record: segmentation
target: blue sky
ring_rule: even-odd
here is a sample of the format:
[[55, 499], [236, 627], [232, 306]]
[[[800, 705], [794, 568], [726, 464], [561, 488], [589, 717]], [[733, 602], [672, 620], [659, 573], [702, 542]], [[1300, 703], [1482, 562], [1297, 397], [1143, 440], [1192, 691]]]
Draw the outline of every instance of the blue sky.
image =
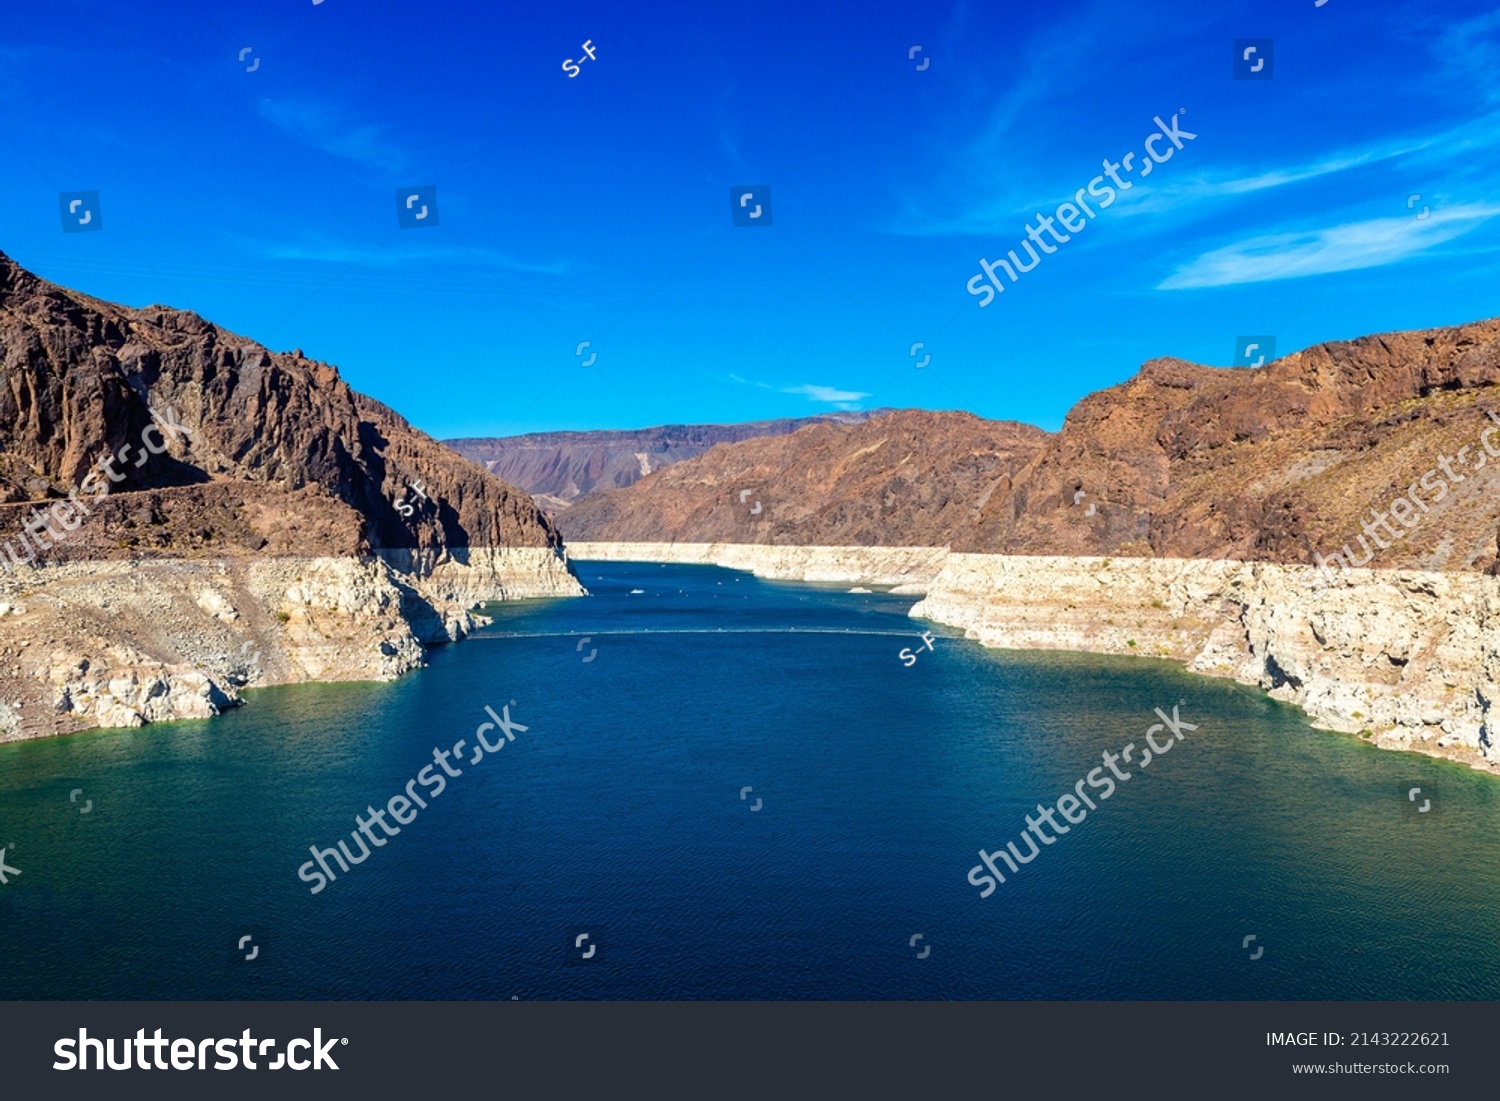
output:
[[[982, 3], [484, 4], [279, 0], [221, 9], [200, 3], [87, 4], [58, 0], [1, 26], [0, 248], [42, 276], [108, 300], [184, 307], [280, 351], [299, 347], [437, 437], [799, 416], [838, 408], [953, 407], [1055, 429], [1078, 397], [1125, 379], [1158, 354], [1227, 366], [1242, 334], [1274, 334], [1281, 354], [1325, 340], [1500, 316], [1500, 13], [1483, 3], [1265, 3], [1051, 4], [1028, 10]], [[1198, 135], [1131, 187], [985, 306], [964, 288], [980, 263], [1020, 248], [1028, 222], [1067, 201], [1178, 112], [1179, 129]], [[62, 233], [59, 193], [99, 190], [102, 231]], [[399, 229], [397, 191], [436, 184], [438, 225]], [[1233, 79], [1235, 39], [1273, 39], [1272, 79]], [[733, 226], [731, 189], [769, 184], [772, 225]]]

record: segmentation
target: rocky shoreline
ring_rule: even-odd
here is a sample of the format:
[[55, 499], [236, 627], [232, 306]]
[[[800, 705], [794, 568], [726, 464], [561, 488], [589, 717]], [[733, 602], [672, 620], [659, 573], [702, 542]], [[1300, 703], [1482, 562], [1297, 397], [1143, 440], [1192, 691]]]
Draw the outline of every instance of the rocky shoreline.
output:
[[471, 610], [479, 601], [577, 595], [585, 592], [559, 553], [547, 547], [459, 548], [428, 561], [400, 551], [359, 556], [151, 557], [61, 562], [0, 577], [0, 741], [22, 740], [90, 729], [213, 716], [239, 703], [239, 688], [311, 682], [391, 680], [426, 663], [425, 646], [460, 640], [485, 619]]
[[1500, 748], [1489, 720], [1500, 683], [1500, 579], [1479, 574], [1404, 569], [1343, 571], [1332, 585], [1312, 566], [1206, 559], [1068, 557], [953, 553], [942, 548], [806, 547], [735, 544], [575, 543], [568, 546], [572, 559], [704, 563], [746, 570], [771, 579], [886, 585], [923, 596], [910, 615], [959, 628], [985, 646], [1016, 649], [1053, 649], [1165, 658], [1181, 662], [1191, 671], [1258, 686], [1274, 698], [1299, 705], [1319, 728], [1360, 735], [1382, 748], [1417, 752], [1500, 774]]
[[744, 570], [768, 579], [847, 584], [873, 584], [895, 587], [901, 591], [922, 592], [939, 575], [950, 553], [945, 547], [806, 546], [728, 543], [609, 542], [568, 541], [567, 550], [571, 560], [641, 561], [713, 565]]

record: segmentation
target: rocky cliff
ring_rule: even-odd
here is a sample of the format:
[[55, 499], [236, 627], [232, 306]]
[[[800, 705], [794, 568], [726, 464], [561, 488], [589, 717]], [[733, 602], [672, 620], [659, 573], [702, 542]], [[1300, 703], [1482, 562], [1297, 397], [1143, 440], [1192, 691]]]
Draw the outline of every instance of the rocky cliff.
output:
[[471, 464], [342, 381], [333, 367], [293, 353], [276, 353], [187, 313], [156, 306], [137, 310], [105, 303], [39, 280], [0, 254], [0, 602], [0, 738], [199, 715], [234, 702], [238, 684], [394, 676], [423, 661], [421, 643], [460, 637], [474, 621], [468, 610], [479, 600], [581, 593], [565, 562], [559, 537], [529, 496]]
[[[0, 494], [7, 503], [59, 497], [81, 482], [102, 456], [130, 449], [114, 468], [126, 476], [111, 489], [114, 493], [227, 481], [257, 482], [291, 491], [315, 484], [362, 516], [369, 547], [420, 550], [434, 560], [449, 546], [559, 546], [561, 541], [526, 494], [466, 462], [379, 403], [351, 390], [333, 367], [293, 353], [276, 353], [185, 312], [156, 307], [137, 310], [104, 303], [41, 281], [0, 254]], [[182, 430], [164, 452], [141, 446], [143, 434], [152, 431], [153, 412], [171, 411]], [[414, 497], [409, 486], [419, 481], [427, 497]]]
[[[1500, 319], [1456, 327], [1320, 344], [1257, 369], [1217, 369], [1167, 359], [1148, 362], [1134, 379], [1081, 400], [1006, 496], [992, 498], [962, 549], [1003, 553], [1171, 555], [1310, 563], [1349, 542], [1359, 557], [1362, 525], [1435, 470], [1408, 506], [1420, 522], [1382, 534], [1376, 567], [1415, 566], [1438, 569], [1484, 569], [1495, 562], [1495, 534], [1500, 525], [1499, 471], [1481, 445], [1489, 408], [1500, 414]], [[1454, 476], [1441, 473], [1446, 458]]]

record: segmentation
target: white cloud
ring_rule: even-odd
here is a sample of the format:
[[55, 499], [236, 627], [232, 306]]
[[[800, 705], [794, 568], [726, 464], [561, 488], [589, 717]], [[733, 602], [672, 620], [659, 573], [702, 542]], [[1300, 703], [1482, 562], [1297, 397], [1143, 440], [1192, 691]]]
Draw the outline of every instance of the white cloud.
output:
[[1209, 171], [1163, 181], [1144, 193], [1122, 195], [1119, 208], [1124, 216], [1163, 212], [1182, 213], [1185, 206], [1250, 195], [1404, 157], [1408, 166], [1452, 165], [1461, 171], [1473, 168], [1476, 154], [1500, 144], [1500, 113], [1490, 113], [1424, 138], [1405, 138], [1377, 143], [1365, 149], [1344, 149], [1316, 159], [1248, 173], [1241, 169]]
[[812, 384], [805, 384], [799, 386], [783, 388], [781, 392], [805, 396], [812, 401], [830, 404], [840, 409], [848, 411], [858, 410], [860, 400], [871, 396], [867, 393], [837, 389], [832, 387]]
[[[1344, 152], [1312, 161], [1256, 172], [1238, 168], [1201, 172], [1169, 182], [1153, 176], [1149, 187], [1121, 191], [1106, 218], [1170, 212], [1181, 216], [1189, 206], [1232, 199], [1319, 178], [1427, 148], [1442, 139], [1435, 138], [1430, 141], [1380, 147], [1362, 152]], [[951, 219], [901, 227], [895, 231], [904, 235], [938, 236], [961, 235], [1008, 236], [1020, 234], [1035, 212], [1047, 212], [1072, 196], [1061, 191], [1054, 195], [1012, 193], [991, 199]], [[1088, 182], [1080, 171], [1077, 181], [1084, 188]], [[1141, 179], [1134, 176], [1129, 182], [1140, 185]]]
[[1415, 212], [1404, 216], [1366, 220], [1318, 230], [1261, 235], [1207, 252], [1182, 266], [1159, 285], [1157, 289], [1183, 289], [1226, 286], [1304, 277], [1381, 266], [1406, 259], [1466, 233], [1500, 213], [1500, 205], [1469, 204], [1434, 210], [1428, 219], [1418, 219]]

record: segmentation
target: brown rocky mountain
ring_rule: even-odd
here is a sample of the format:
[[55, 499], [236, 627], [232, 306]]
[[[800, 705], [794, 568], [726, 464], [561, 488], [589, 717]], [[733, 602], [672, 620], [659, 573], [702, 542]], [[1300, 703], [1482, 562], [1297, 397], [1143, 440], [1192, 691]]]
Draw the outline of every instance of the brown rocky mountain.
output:
[[[1500, 319], [1451, 328], [1390, 334], [1318, 345], [1256, 369], [1215, 369], [1165, 359], [1148, 362], [1134, 379], [1083, 399], [1016, 485], [1011, 501], [991, 503], [967, 547], [1020, 553], [1137, 554], [1311, 562], [1315, 553], [1329, 555], [1346, 543], [1362, 559], [1363, 526], [1436, 467], [1439, 474], [1415, 492], [1412, 522], [1395, 536], [1376, 525], [1378, 566], [1483, 567], [1493, 563], [1500, 501], [1493, 492], [1499, 472], [1480, 444], [1491, 423], [1483, 409], [1500, 407]], [[1446, 457], [1455, 477], [1442, 474], [1439, 461]]]
[[[153, 489], [160, 512], [193, 515], [201, 506], [203, 485], [222, 482], [256, 483], [288, 493], [319, 486], [323, 493], [297, 498], [295, 511], [352, 509], [367, 550], [402, 550], [429, 564], [451, 547], [557, 547], [559, 538], [528, 496], [458, 457], [387, 408], [347, 387], [333, 367], [292, 354], [275, 353], [186, 312], [157, 307], [129, 310], [40, 281], [0, 253], [0, 502], [25, 502], [62, 497], [87, 476], [101, 457], [129, 449], [114, 468], [125, 477], [111, 488], [112, 495]], [[185, 430], [160, 451], [140, 445], [153, 422], [153, 409], [161, 416], [172, 410]], [[426, 500], [408, 488], [419, 481]]]
[[[1320, 344], [1257, 369], [1220, 369], [1161, 358], [1147, 363], [1135, 378], [1081, 400], [1056, 434], [956, 413], [894, 413], [851, 427], [828, 425], [783, 437], [724, 445], [627, 488], [590, 496], [559, 518], [566, 536], [578, 540], [900, 545], [948, 545], [957, 550], [1028, 554], [1243, 558], [1306, 563], [1348, 545], [1359, 560], [1374, 550], [1374, 565], [1483, 570], [1495, 564], [1500, 511], [1500, 464], [1486, 455], [1484, 440], [1500, 455], [1500, 432], [1484, 436], [1500, 403], [1500, 319], [1447, 328]], [[744, 488], [763, 503], [764, 515], [751, 517], [737, 498]], [[1418, 482], [1410, 505], [1390, 506]]]
[[506, 481], [527, 491], [550, 511], [565, 508], [593, 490], [626, 487], [653, 471], [696, 456], [717, 444], [760, 437], [785, 435], [817, 423], [855, 424], [885, 411], [831, 413], [805, 418], [769, 420], [726, 425], [670, 425], [636, 430], [564, 431], [495, 438], [468, 438], [443, 441], [447, 446]]
[[698, 457], [654, 473], [628, 488], [593, 493], [556, 518], [567, 536], [578, 540], [742, 542], [846, 545], [945, 545], [970, 534], [993, 494], [1008, 494], [1011, 478], [1033, 458], [1046, 439], [1046, 432], [1028, 425], [982, 420], [969, 414], [906, 410], [887, 413], [854, 425], [816, 424], [791, 434], [718, 445]]

